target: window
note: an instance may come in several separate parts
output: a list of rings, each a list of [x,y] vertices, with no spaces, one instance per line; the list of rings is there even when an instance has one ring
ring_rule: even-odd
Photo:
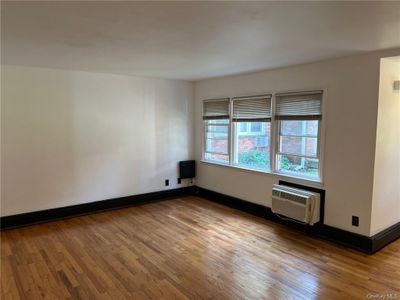
[[[238,134],[243,135],[259,135],[263,130],[263,124],[260,122],[240,122],[240,124],[238,126]]]
[[[266,135],[264,136],[260,136],[256,137],[255,143],[256,141],[256,147],[267,147],[268,145],[268,140],[269,140],[267,136]]]
[[[228,140],[229,124],[229,120],[205,120],[206,134],[206,140],[205,159],[210,160],[222,162],[229,162]]]
[[[242,121],[239,125],[239,134],[248,134],[249,131],[248,126],[250,124],[243,122]]]
[[[205,100],[203,104],[204,139],[203,159],[207,161],[222,163],[227,165],[261,171],[282,174],[316,181],[321,180],[321,149],[322,91],[313,91],[311,92],[285,93],[276,94],[274,98],[270,95],[266,95]],[[274,103],[274,111],[271,110]]]
[[[233,108],[233,115],[232,119],[233,123],[233,165],[252,169],[265,170],[270,170],[270,149],[269,145],[270,135],[271,107],[271,95],[262,96],[234,98],[232,102]]]
[[[208,100],[203,103],[203,118],[205,135],[204,150],[204,159],[217,162],[225,163],[229,163],[229,98],[224,99]]]
[[[276,171],[310,179],[320,179],[320,173],[319,136],[320,128],[322,92],[315,92],[311,93],[280,94],[276,95],[276,117],[278,124],[278,143],[276,153]]]
[[[262,130],[263,124],[260,122],[251,122],[250,125],[250,129],[251,133],[255,133],[257,134],[262,132]]]

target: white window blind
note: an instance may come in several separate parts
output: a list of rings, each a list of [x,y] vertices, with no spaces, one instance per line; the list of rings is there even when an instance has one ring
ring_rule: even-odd
[[[259,95],[261,96],[241,97],[237,97],[233,98],[233,116],[232,121],[237,122],[265,122],[271,120],[271,95]]]
[[[210,120],[225,119],[229,119],[229,98],[221,98],[223,99],[204,100],[203,103],[203,120]]]
[[[286,93],[276,94],[276,108],[275,112],[277,120],[320,120],[322,117],[322,91],[314,91],[310,92]]]

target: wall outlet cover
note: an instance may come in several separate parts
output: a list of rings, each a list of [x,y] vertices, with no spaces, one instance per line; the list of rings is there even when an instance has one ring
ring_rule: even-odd
[[[358,228],[359,224],[359,217],[357,216],[352,216],[352,224],[353,226],[357,226]]]

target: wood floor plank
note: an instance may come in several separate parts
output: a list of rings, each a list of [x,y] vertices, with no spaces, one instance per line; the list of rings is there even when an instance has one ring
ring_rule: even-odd
[[[369,295],[393,295],[400,299],[400,241],[396,241],[374,255],[368,255],[308,236],[278,224],[196,197],[181,198],[21,228],[1,232],[1,299],[8,299],[297,299],[366,299]]]

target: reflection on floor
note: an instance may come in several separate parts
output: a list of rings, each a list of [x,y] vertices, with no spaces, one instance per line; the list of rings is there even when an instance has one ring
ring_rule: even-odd
[[[400,298],[400,239],[371,256],[304,235],[278,224],[243,213],[197,197],[181,198],[27,227],[2,232],[1,259],[2,299],[67,299],[205,299],[364,299],[378,295],[392,294]]]

